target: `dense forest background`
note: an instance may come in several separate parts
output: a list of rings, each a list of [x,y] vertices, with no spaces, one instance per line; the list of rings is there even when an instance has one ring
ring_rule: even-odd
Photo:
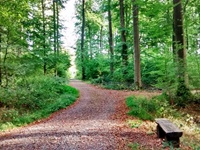
[[[95,1],[91,0],[84,0],[76,2],[77,19],[76,28],[80,38],[77,42],[77,64],[80,78],[93,81],[95,83],[100,83],[112,88],[123,89],[127,88],[132,89],[137,89],[153,87],[163,90],[172,96],[184,97],[184,100],[189,99],[190,92],[187,89],[199,89],[200,81],[200,31],[200,4],[195,0],[190,1],[186,0],[175,0],[171,1],[165,0],[160,1],[150,0],[99,0]],[[179,99],[180,103],[184,102]]]
[[[199,99],[194,99],[191,95],[190,90],[199,89],[200,81],[200,5],[197,0],[175,0],[171,1],[165,0],[111,0],[76,0],[76,33],[79,38],[76,43],[76,65],[78,70],[77,77],[83,80],[91,80],[93,83],[102,84],[109,88],[138,90],[144,88],[152,88],[161,89],[171,97],[171,103],[186,104],[192,100],[199,101]],[[75,95],[70,102],[64,105],[69,105],[79,93],[75,90],[66,85],[66,78],[69,78],[67,71],[71,65],[70,56],[62,46],[61,33],[63,26],[60,16],[60,12],[67,4],[67,0],[4,0],[0,0],[0,110],[1,123],[5,119],[14,119],[25,113],[33,112],[46,109],[50,112],[57,110],[60,106],[56,107],[46,108],[47,104],[63,103],[60,99],[64,99],[63,94],[70,94]]]
[[[62,45],[61,36],[61,32],[63,27],[60,15],[61,9],[63,9],[66,1],[34,0],[9,0],[11,1],[1,0],[0,3],[0,129],[4,129],[5,124],[8,124],[5,126],[14,126],[28,123],[40,118],[47,116],[51,113],[61,108],[63,108],[75,101],[78,95],[78,91],[66,84],[67,70],[70,66],[70,57]]]

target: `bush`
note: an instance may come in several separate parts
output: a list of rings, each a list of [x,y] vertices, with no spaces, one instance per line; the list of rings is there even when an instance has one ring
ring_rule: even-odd
[[[7,88],[0,88],[0,118],[1,122],[0,127],[5,125],[6,122],[10,122],[15,125],[21,125],[19,124],[29,123],[37,119],[42,118],[47,116],[51,113],[56,111],[59,109],[64,108],[74,102],[78,96],[78,91],[75,89],[65,84],[65,80],[61,78],[54,78],[46,76],[40,77],[34,76],[36,77],[30,77],[18,80],[16,84],[11,87]]]
[[[147,99],[143,97],[139,97],[137,98],[133,96],[132,97],[128,97],[126,100],[126,102],[127,106],[131,109],[130,110],[128,114],[132,115],[139,118],[143,120],[152,120],[154,119],[153,114],[157,113],[156,112],[156,106],[154,102],[155,101],[147,100]]]
[[[188,104],[193,101],[193,97],[189,89],[188,89],[184,83],[180,83],[178,86],[176,96],[175,103],[179,106],[184,107]]]

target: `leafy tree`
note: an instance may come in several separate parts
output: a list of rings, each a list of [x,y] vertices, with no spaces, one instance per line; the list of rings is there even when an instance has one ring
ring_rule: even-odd
[[[82,0],[82,28],[81,32],[82,30],[81,35],[81,60],[82,64],[81,62],[82,72],[82,80],[85,80],[86,79],[85,72],[85,68],[84,64],[85,60],[85,55],[84,57],[85,53],[84,55],[85,51],[84,50],[84,36],[85,22],[85,0]]]
[[[111,0],[108,0],[108,16],[109,30],[109,45],[110,59],[110,72],[111,76],[113,76],[114,68],[114,63],[113,65],[114,61],[113,63],[114,59],[114,48],[113,39],[113,35],[112,20],[111,5]]]
[[[119,0],[120,10],[120,22],[121,32],[121,36],[122,44],[121,42],[122,48],[122,53],[121,51],[122,59],[122,63],[124,68],[122,69],[124,69],[123,72],[125,76],[127,73],[126,66],[127,68],[128,62],[128,54],[127,49],[128,49],[126,41],[126,35],[125,22],[124,7],[124,2],[123,0]]]
[[[198,83],[200,82],[198,77],[200,72],[199,65],[198,40],[199,34],[199,5],[195,0],[194,3],[188,3],[188,1],[182,1],[183,7],[183,13],[185,20],[181,29],[185,35],[181,37],[186,39],[184,45],[181,45],[179,37],[180,33],[175,34],[175,28],[177,19],[174,18],[174,9],[178,8],[180,3],[176,5],[166,0],[162,1],[155,1],[151,0],[147,1],[135,0],[136,1],[130,0],[126,1],[120,0],[96,0],[98,1],[88,0],[85,4],[84,56],[85,60],[81,64],[81,38],[77,41],[77,65],[80,72],[82,72],[81,67],[84,63],[85,70],[85,78],[93,80],[99,83],[110,84],[117,84],[131,86],[134,82],[137,88],[143,86],[146,88],[154,86],[170,94],[171,98],[173,99],[178,95],[183,95],[183,93],[179,94],[177,93],[177,89],[181,84],[181,80],[187,81],[186,78],[180,79],[184,76],[188,76],[188,87],[199,88]],[[78,21],[76,22],[77,32],[81,37],[82,11],[82,5],[81,1],[78,1],[76,6],[77,10],[76,16]],[[178,55],[174,56],[175,52],[177,54],[184,54],[184,59],[177,59]],[[187,56],[187,63],[189,67],[187,67],[185,61]],[[134,49],[134,51],[129,51],[129,49]],[[178,25],[178,31],[181,26]],[[186,50],[180,48],[187,48],[187,52]],[[133,54],[135,58],[133,59]]]
[[[135,60],[134,65],[134,80],[136,88],[136,89],[140,89],[142,86],[141,78],[140,59],[140,54],[139,37],[138,18],[139,14],[138,16],[139,10],[138,5],[137,5],[135,0],[133,0],[133,26],[134,42],[134,62]]]
[[[182,10],[182,4],[180,0],[175,0],[173,1],[174,7],[173,13],[174,25],[174,38],[175,48],[177,49],[173,50],[177,53],[177,61],[178,81],[177,96],[183,98],[184,100],[180,102],[176,102],[178,103],[182,105],[183,105],[184,101],[188,100],[189,99],[191,94],[190,93],[189,89],[186,86],[186,82],[187,78],[186,73],[186,53],[184,37],[183,23]]]

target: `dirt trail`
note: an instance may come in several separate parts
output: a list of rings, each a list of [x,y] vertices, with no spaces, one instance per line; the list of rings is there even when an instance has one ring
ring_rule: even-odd
[[[5,150],[123,150],[130,149],[127,144],[130,142],[136,142],[147,147],[147,148],[152,149],[160,142],[155,138],[155,135],[148,135],[143,131],[139,129],[130,129],[122,119],[125,112],[124,101],[125,97],[131,94],[140,95],[144,94],[151,97],[152,93],[131,92],[110,90],[102,89],[79,81],[73,80],[70,84],[75,87],[80,91],[80,97],[78,101],[73,105],[54,114],[49,118],[39,123],[20,128],[5,132],[0,134],[0,149]],[[121,113],[121,117],[117,115]]]

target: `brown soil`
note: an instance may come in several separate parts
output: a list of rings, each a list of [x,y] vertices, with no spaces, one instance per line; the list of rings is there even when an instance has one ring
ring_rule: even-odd
[[[151,97],[160,93],[154,92],[138,91],[134,92],[128,91],[123,91],[109,90],[98,87],[74,80],[70,84],[80,91],[80,98],[71,106],[55,113],[50,117],[39,122],[23,127],[0,133],[0,149],[7,150],[39,150],[43,149],[54,150],[127,150],[131,149],[128,145],[131,143],[137,143],[144,149],[153,149],[157,150],[161,149],[161,141],[156,136],[154,129],[153,128],[151,134],[148,133],[148,129],[143,126],[140,128],[135,128],[131,129],[127,124],[127,119],[130,119],[127,115],[127,108],[125,104],[125,97],[132,95],[143,95]]]

